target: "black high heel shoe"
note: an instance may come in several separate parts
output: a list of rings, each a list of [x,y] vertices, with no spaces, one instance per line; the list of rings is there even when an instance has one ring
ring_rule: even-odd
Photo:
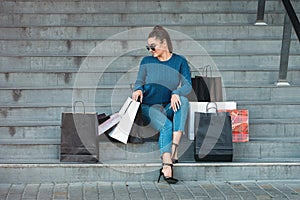
[[[172,157],[172,162],[175,163],[173,164],[178,163],[178,159],[175,159],[174,157],[177,152],[178,144],[174,143],[171,144],[175,146],[175,147]]]
[[[163,166],[167,165],[168,166],[170,166],[172,171],[171,176],[172,177],[166,177],[163,172],[162,169],[163,171],[163,167],[160,169],[160,174],[158,178],[158,183],[160,180],[161,176],[163,176],[164,180],[170,184],[175,184],[179,181],[177,179],[173,178],[173,164],[165,163],[163,163]]]

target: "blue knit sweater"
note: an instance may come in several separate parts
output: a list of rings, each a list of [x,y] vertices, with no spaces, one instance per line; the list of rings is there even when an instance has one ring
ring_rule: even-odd
[[[141,62],[137,78],[135,85],[134,90],[143,90],[143,103],[148,105],[159,104],[165,104],[170,102],[172,94],[177,94],[181,96],[185,96],[189,94],[192,90],[191,83],[191,76],[189,67],[186,59],[179,55],[173,53],[172,57],[166,61],[161,61],[156,58],[152,56],[148,56],[143,58]]]

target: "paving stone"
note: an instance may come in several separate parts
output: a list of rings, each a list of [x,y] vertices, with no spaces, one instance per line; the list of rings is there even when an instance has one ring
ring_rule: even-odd
[[[257,198],[262,199],[272,199],[272,196],[264,190],[262,189],[264,188],[258,187],[260,186],[255,183],[255,182],[253,183],[246,183],[244,184],[249,191],[254,194]]]
[[[128,188],[127,188],[128,186],[126,182],[113,182],[113,188],[114,198],[116,199],[125,200],[130,199],[130,196],[128,192]]]
[[[273,200],[275,198],[281,199],[285,200],[283,199],[288,199],[284,194],[277,189],[272,186],[272,184],[266,183],[263,183],[259,184],[260,187],[268,193],[269,193]]]
[[[141,184],[147,198],[148,199],[153,199],[153,200],[157,199],[161,199],[162,197],[157,187],[156,188],[156,183],[154,182],[141,182]]]
[[[50,183],[42,183],[39,189],[37,199],[39,200],[52,199],[53,195],[54,184]]]
[[[282,183],[272,183],[273,187],[274,187],[284,194],[288,199],[300,199],[300,193],[299,193],[291,188],[291,187],[288,186],[288,184]],[[300,185],[300,182],[297,184]]]
[[[239,193],[239,194],[242,198],[243,199],[254,199],[256,198],[254,194],[247,189],[242,183],[230,183],[232,188],[237,192]]]
[[[113,187],[111,182],[98,182],[99,199],[104,199],[102,200],[110,199],[114,199],[115,194],[114,193]]]
[[[24,190],[24,192],[22,198],[23,199],[37,199],[38,192],[40,185],[41,184],[27,184]]]
[[[11,186],[11,184],[0,184],[0,199],[5,199],[8,193]]]
[[[238,192],[233,189],[229,183],[223,182],[216,182],[215,185],[217,188],[223,195],[224,196],[229,199],[232,200],[242,199]]]
[[[226,199],[223,194],[219,191],[215,184],[211,182],[200,182],[200,186],[206,191],[211,199]]]
[[[53,199],[58,200],[63,200],[68,198],[68,184],[62,184],[58,183],[60,184],[55,184],[53,196]]]
[[[98,199],[98,184],[95,182],[91,182],[93,183],[84,183],[83,185],[84,189],[83,190],[85,199],[88,200],[93,200]]]
[[[156,185],[163,199],[170,200],[177,200],[179,199],[173,188],[167,183],[164,181],[162,181],[158,183],[156,181]]]
[[[180,200],[181,198],[182,200],[184,199],[188,200],[186,199],[193,199],[194,197],[192,193],[188,188],[183,182],[179,182],[176,184],[172,185],[172,187],[176,193]]]
[[[69,199],[76,200],[83,199],[83,183],[79,182],[80,183],[73,183],[69,184],[68,193],[68,195]]]
[[[195,181],[185,181],[183,182],[192,194],[196,199],[209,199],[209,196],[207,192],[196,182],[196,183],[195,185]]]
[[[7,196],[6,200],[13,200],[22,199],[22,195],[24,191],[26,185],[24,184],[12,184],[12,185],[7,195]]]
[[[286,185],[294,190],[295,192],[300,193],[300,183],[298,182],[290,182],[286,183]]]
[[[127,186],[130,197],[130,199],[135,200],[146,199],[147,197],[145,192],[140,182],[127,182]]]

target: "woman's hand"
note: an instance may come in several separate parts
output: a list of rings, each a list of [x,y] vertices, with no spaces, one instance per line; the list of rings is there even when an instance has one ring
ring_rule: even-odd
[[[171,98],[171,107],[175,113],[178,109],[179,109],[181,105],[180,96],[176,94],[173,94]]]
[[[140,101],[142,104],[143,94],[142,90],[137,90],[135,91],[134,91],[132,95],[132,99],[136,101],[139,99],[140,99]]]

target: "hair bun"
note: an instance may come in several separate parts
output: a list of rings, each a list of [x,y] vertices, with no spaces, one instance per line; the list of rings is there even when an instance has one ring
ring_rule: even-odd
[[[160,30],[164,28],[163,27],[159,25],[155,25],[157,26],[154,26],[153,30],[158,30],[156,29]]]

